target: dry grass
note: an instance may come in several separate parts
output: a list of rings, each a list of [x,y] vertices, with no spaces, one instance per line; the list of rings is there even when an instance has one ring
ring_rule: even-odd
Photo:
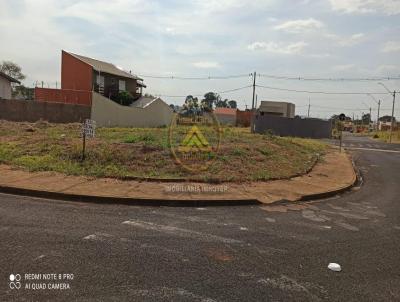
[[[371,136],[385,142],[389,142],[390,131],[377,131],[379,132],[375,132],[371,133]],[[392,142],[395,143],[400,143],[400,130],[396,130],[398,131],[393,131],[392,136]]]
[[[34,124],[0,121],[0,162],[32,171],[54,171],[74,175],[86,175],[90,176],[124,178],[129,177],[166,179],[165,178],[193,179],[201,181],[241,181],[268,180],[274,178],[285,178],[306,172],[310,168],[317,157],[324,152],[326,146],[320,142],[313,140],[294,138],[282,138],[269,135],[251,134],[248,129],[238,128],[224,128],[222,136],[221,149],[214,162],[207,171],[196,173],[188,172],[175,162],[171,155],[168,139],[168,128],[97,128],[96,138],[88,140],[86,161],[80,162],[82,144],[80,136],[80,124],[51,124],[44,122],[39,122]]]

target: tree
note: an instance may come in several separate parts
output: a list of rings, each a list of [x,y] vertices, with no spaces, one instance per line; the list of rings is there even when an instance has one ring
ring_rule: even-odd
[[[205,94],[203,99],[201,103],[204,110],[206,111],[210,111],[214,108],[212,107],[217,104],[221,99],[221,98],[217,93],[211,92],[209,92]]]
[[[237,102],[234,100],[230,100],[228,103],[229,107],[235,109],[237,109]]]
[[[114,101],[124,106],[128,106],[132,104],[134,100],[132,95],[130,92],[126,91],[120,91],[116,97],[110,98]]]
[[[14,87],[13,88],[12,93],[12,97],[15,98],[19,99],[32,100],[34,99],[34,90],[35,89],[26,87],[23,85],[18,85]]]
[[[153,98],[157,98],[154,96],[150,93],[146,93],[145,92],[144,97]]]
[[[191,95],[188,95],[185,100],[183,107],[187,112],[189,114],[196,114],[200,111],[200,107],[198,102],[198,98]]]
[[[0,71],[15,79],[20,80],[22,80],[26,78],[26,77],[22,72],[22,71],[21,67],[17,64],[10,61],[2,61],[4,62],[0,63]]]
[[[220,99],[216,101],[215,106],[215,107],[222,108],[227,108],[228,106],[228,99],[223,99],[225,100]]]
[[[371,120],[371,116],[368,112],[367,114],[363,114],[362,116],[362,120],[363,124],[368,124]]]

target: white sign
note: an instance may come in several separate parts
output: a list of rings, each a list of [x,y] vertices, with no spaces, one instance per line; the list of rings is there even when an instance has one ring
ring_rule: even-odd
[[[85,135],[85,137],[91,138],[95,137],[96,122],[93,120],[89,119],[85,119],[84,123],[82,125],[82,135]]]

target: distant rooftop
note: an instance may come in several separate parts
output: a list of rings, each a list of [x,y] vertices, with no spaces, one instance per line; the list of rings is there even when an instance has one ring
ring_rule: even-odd
[[[217,114],[233,115],[237,115],[236,114],[237,109],[231,108],[227,108],[217,107],[216,109],[215,107],[214,113]]]
[[[20,84],[20,81],[19,81],[8,75],[3,72],[0,71],[0,76],[4,78],[5,78],[11,82],[14,82]]]

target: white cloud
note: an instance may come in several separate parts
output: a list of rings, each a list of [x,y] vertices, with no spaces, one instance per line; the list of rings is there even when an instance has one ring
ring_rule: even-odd
[[[298,54],[302,52],[303,50],[308,44],[302,41],[285,45],[281,43],[271,42],[260,42],[258,41],[248,45],[248,49],[254,51],[258,50],[262,50],[267,52],[279,54]]]
[[[342,65],[336,65],[332,67],[333,70],[338,71],[342,71],[354,69],[355,65],[356,64],[344,64]]]
[[[200,62],[194,62],[193,65],[194,66],[197,68],[207,69],[214,68],[220,68],[220,64],[217,62],[206,61],[202,61]]]
[[[332,9],[338,11],[351,14],[379,13],[382,13],[388,15],[393,15],[400,14],[400,1],[396,0],[330,0],[330,2]]]
[[[358,34],[353,34],[349,36],[341,36],[334,34],[326,34],[325,37],[332,40],[337,43],[338,46],[352,46],[358,44],[362,42],[366,39],[366,35],[363,33],[356,33]]]
[[[400,50],[400,41],[389,41],[388,43],[387,41],[382,49],[382,51],[386,53],[393,52],[399,52]]]
[[[376,68],[376,72],[377,74],[388,75],[398,73],[400,73],[400,68],[398,65],[384,64],[385,65],[380,65]]]
[[[312,18],[308,18],[310,19],[306,19],[294,20],[288,21],[274,27],[274,29],[279,30],[281,30],[292,33],[299,33],[311,31],[319,29],[323,27],[324,25],[323,23],[319,21]]]
[[[203,0],[199,0],[194,2],[202,9],[212,13],[226,12],[226,10],[233,9],[239,9],[244,7],[248,9],[249,8],[262,8],[269,7],[277,2],[276,0],[254,0],[250,1],[236,0],[209,0],[205,1]]]

